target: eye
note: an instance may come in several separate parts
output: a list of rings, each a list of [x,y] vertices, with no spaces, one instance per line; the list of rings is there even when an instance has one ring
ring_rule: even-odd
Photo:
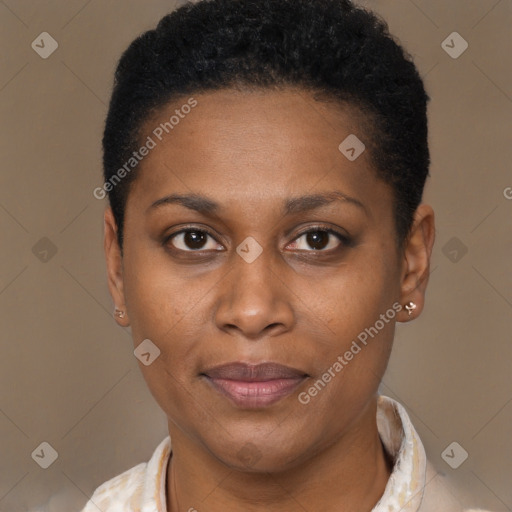
[[[309,252],[328,252],[337,248],[350,245],[350,240],[348,236],[328,227],[322,226],[316,226],[301,233],[292,243],[287,246],[295,250]],[[166,237],[163,243],[165,245],[170,245],[178,251],[189,252],[209,251],[213,250],[219,251],[223,250],[223,246],[218,243],[213,235],[208,230],[192,227],[190,227],[171,234]]]
[[[307,247],[311,247],[315,251],[327,252],[342,246],[351,244],[349,238],[345,235],[334,230],[333,229],[321,226],[316,226],[304,232],[287,247],[293,246],[292,249],[311,252]]]
[[[164,242],[165,245],[171,244],[175,249],[188,252],[191,252],[207,250],[221,250],[217,248],[219,245],[211,234],[207,231],[203,229],[192,228],[188,228],[172,234],[167,237]],[[207,246],[209,242],[211,246]]]

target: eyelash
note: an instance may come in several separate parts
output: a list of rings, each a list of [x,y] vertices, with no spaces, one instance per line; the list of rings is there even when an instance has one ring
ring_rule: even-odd
[[[331,234],[338,238],[341,243],[341,246],[351,246],[352,240],[345,234],[326,226],[317,225],[315,226],[311,226],[304,230],[298,233],[296,237],[291,241],[294,242],[304,235],[311,233],[317,233],[319,232]],[[163,241],[163,245],[167,246],[172,239],[178,235],[189,232],[200,233],[204,233],[208,235],[218,243],[214,234],[207,229],[203,228],[197,228],[193,226],[188,226],[179,231],[169,234]],[[340,250],[339,246],[338,248],[327,250],[319,249],[321,250],[298,250],[299,252],[318,253],[324,253],[328,254]],[[172,250],[178,251],[184,253],[200,253],[204,251],[202,249],[194,250],[185,250],[172,247]]]

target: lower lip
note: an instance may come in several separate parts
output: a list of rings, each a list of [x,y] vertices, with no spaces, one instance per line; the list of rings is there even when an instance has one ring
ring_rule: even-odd
[[[232,400],[238,407],[252,408],[256,408],[268,406],[291,394],[306,377],[276,379],[267,381],[257,381],[253,382],[211,378],[206,376],[207,380],[212,384],[215,389]]]

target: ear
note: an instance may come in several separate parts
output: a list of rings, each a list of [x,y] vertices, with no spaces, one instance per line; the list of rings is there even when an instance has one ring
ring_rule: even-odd
[[[124,312],[124,317],[114,316],[117,323],[124,327],[129,326],[129,319],[126,310],[123,282],[123,265],[122,256],[117,237],[117,227],[111,207],[107,207],[104,216],[104,247],[107,270],[107,280],[110,293],[116,309]]]
[[[403,260],[401,284],[401,294],[400,301],[403,308],[397,315],[397,320],[403,322],[416,318],[423,310],[426,290],[429,278],[431,255],[435,237],[435,225],[433,208],[426,204],[421,204],[417,209],[414,216],[412,227],[403,252]],[[413,302],[416,306],[410,315],[403,306],[409,302]]]

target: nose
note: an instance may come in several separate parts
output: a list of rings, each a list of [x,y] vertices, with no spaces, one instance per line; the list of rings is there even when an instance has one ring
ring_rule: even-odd
[[[284,280],[286,275],[280,269],[279,258],[273,255],[271,249],[264,249],[258,257],[250,263],[234,252],[232,258],[230,270],[219,286],[219,296],[216,302],[215,320],[218,328],[231,334],[237,332],[246,338],[254,340],[265,337],[278,335],[291,329],[294,321],[294,313],[291,302],[292,293]]]

